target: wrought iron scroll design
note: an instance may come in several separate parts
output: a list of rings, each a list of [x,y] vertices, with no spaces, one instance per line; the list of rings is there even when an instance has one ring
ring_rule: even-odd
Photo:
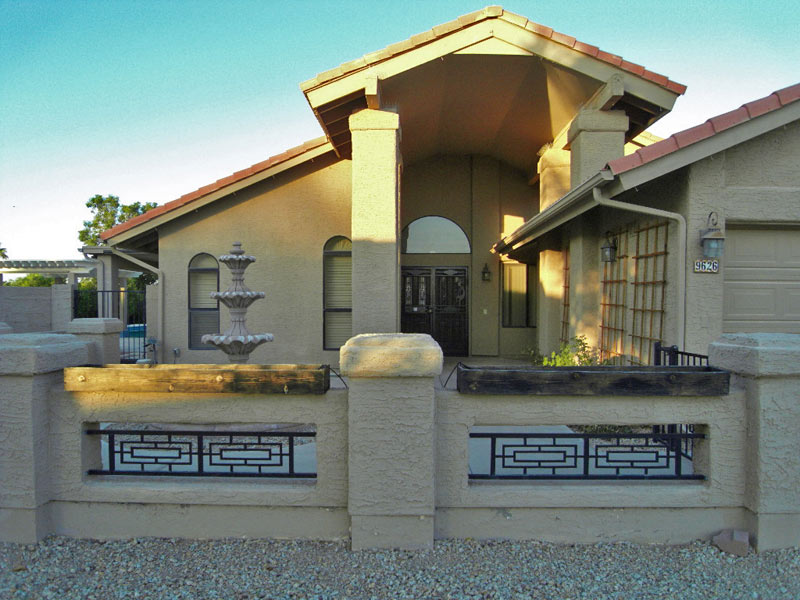
[[[470,480],[642,480],[704,480],[704,475],[693,472],[690,447],[694,440],[704,438],[705,434],[684,432],[632,433],[492,433],[475,432],[468,434],[472,440],[486,440],[489,461],[486,472],[469,472]],[[484,448],[480,448],[481,457],[485,459]]]
[[[87,470],[89,475],[168,476],[298,478],[316,478],[316,472],[305,472],[296,465],[296,448],[315,439],[316,431],[301,432],[205,431],[190,430],[152,431],[125,429],[88,429],[85,434],[102,437],[103,468]]]

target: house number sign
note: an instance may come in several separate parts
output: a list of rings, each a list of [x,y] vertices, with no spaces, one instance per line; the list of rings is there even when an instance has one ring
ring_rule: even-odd
[[[715,259],[697,259],[694,263],[694,273],[719,273],[719,260]]]

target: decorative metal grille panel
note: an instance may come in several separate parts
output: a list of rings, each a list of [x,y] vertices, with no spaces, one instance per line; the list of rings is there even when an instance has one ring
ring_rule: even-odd
[[[471,432],[470,452],[478,455],[471,463],[470,479],[540,479],[575,479],[598,480],[609,479],[634,480],[705,479],[703,475],[694,473],[691,458],[691,447],[693,440],[706,437],[692,431],[669,432],[660,430],[652,433],[610,433],[598,434],[576,433],[513,433]]]
[[[255,477],[316,478],[315,446],[310,446],[308,450],[298,454],[298,449],[315,439],[316,432],[188,431],[151,431],[127,429],[91,429],[86,431],[86,435],[101,436],[103,468],[88,470],[89,475],[201,476],[208,477]]]

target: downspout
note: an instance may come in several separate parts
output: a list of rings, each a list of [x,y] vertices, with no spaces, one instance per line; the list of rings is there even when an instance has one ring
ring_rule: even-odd
[[[686,284],[687,272],[686,261],[687,239],[687,229],[686,220],[681,214],[619,201],[608,198],[600,187],[594,187],[592,190],[594,202],[598,205],[620,210],[660,217],[675,221],[677,225],[680,242],[678,246],[678,262],[680,271],[677,283],[677,289],[678,299],[677,303],[678,315],[678,339],[682,348],[686,348],[685,330],[686,326]]]
[[[115,248],[109,246],[108,248],[113,254],[142,268],[156,274],[159,284],[158,288],[159,306],[159,330],[160,340],[162,344],[162,353],[163,353],[165,341],[164,335],[165,319],[165,313],[164,275],[161,270],[146,263],[145,262],[121,252]],[[165,357],[165,354],[162,354],[162,361]]]

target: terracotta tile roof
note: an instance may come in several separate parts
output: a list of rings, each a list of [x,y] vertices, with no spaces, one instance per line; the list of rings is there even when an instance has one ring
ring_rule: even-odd
[[[609,162],[607,166],[614,175],[628,171],[702,140],[709,138],[724,130],[780,108],[796,101],[800,100],[800,83],[794,85],[775,92],[763,98],[749,102],[734,110],[711,118],[699,125],[676,133],[668,138],[648,146],[644,146],[633,153]]]
[[[101,233],[101,238],[105,240],[169,212],[179,208],[232,184],[282,163],[326,144],[328,140],[324,137],[320,137],[288,150],[214,182],[184,195],[177,199],[156,207],[145,213],[129,220]]]
[[[578,41],[574,37],[555,31],[551,28],[531,21],[524,17],[505,10],[499,6],[490,6],[481,10],[459,17],[452,21],[435,27],[428,31],[414,36],[404,41],[393,44],[383,49],[366,55],[360,58],[319,74],[315,77],[300,84],[301,90],[306,91],[354,72],[365,69],[398,55],[411,50],[479,22],[489,19],[498,18],[602,61],[606,62],[659,85],[677,94],[685,94],[686,86],[673,81],[666,77],[648,70],[643,66],[624,60],[619,56],[605,52],[595,46]]]

